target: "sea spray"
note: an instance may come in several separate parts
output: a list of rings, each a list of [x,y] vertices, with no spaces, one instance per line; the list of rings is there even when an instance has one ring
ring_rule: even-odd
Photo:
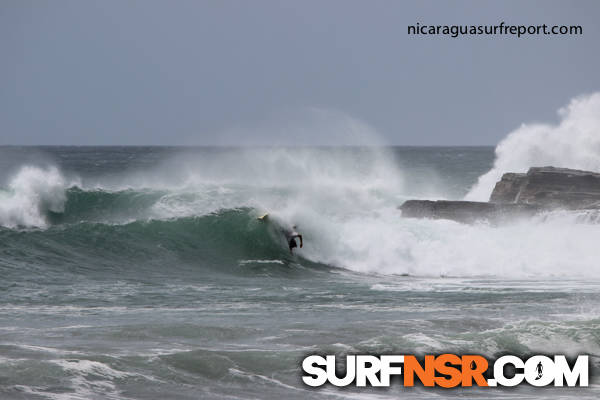
[[[600,93],[596,92],[592,94],[574,98],[567,106],[559,110],[560,121],[557,125],[543,124],[525,124],[509,134],[506,138],[501,141],[496,148],[496,157],[493,168],[487,173],[481,176],[466,196],[465,200],[487,201],[495,184],[505,172],[525,172],[532,166],[548,166],[572,168],[600,172]]]
[[[45,215],[45,211],[63,212],[66,199],[65,191],[68,186],[67,182],[56,166],[49,166],[45,168],[26,165],[21,168],[9,181],[8,187],[0,192],[0,225],[7,227],[44,227],[47,223]]]

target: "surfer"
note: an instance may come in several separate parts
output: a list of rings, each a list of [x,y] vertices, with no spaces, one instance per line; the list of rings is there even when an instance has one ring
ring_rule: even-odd
[[[300,248],[304,247],[303,246],[303,239],[301,234],[296,231],[297,227],[296,225],[292,226],[291,229],[287,228],[282,228],[279,224],[279,228],[284,236],[289,247],[290,253],[293,254],[293,248],[299,247],[296,242],[296,238],[299,238],[300,242]],[[264,222],[268,222],[269,213],[268,213],[261,216],[257,217],[258,220]]]
[[[304,247],[303,246],[303,240],[302,235],[297,232],[296,229],[297,227],[294,225],[291,230],[289,229],[283,230],[283,233],[289,246],[290,254],[293,254],[293,248],[297,248],[296,238],[299,238],[300,242],[300,248]]]

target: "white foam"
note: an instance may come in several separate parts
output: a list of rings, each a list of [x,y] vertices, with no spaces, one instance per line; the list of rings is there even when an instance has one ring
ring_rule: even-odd
[[[284,262],[280,260],[276,259],[270,260],[272,259],[263,259],[265,260],[257,259],[253,260],[249,259],[250,260],[243,260],[239,261],[239,265],[254,264],[277,264],[284,265]]]
[[[116,370],[105,364],[97,361],[75,359],[71,360],[62,360],[49,360],[48,362],[58,366],[67,373],[70,387],[73,392],[57,393],[49,392],[47,387],[18,385],[14,387],[27,394],[33,395],[37,397],[58,400],[81,400],[100,397],[108,399],[123,399],[125,398],[115,384],[116,381],[130,377],[140,377],[146,379],[152,379],[144,375],[125,372]]]
[[[389,274],[407,274],[419,276],[496,276],[521,278],[526,277],[547,278],[573,276],[600,277],[600,271],[597,267],[597,238],[600,234],[597,214],[586,212],[557,212],[501,226],[492,226],[484,224],[466,225],[450,221],[403,219],[396,207],[405,188],[394,184],[377,186],[355,187],[351,184],[345,187],[341,183],[322,192],[306,191],[296,198],[295,204],[283,210],[287,220],[297,222],[305,237],[305,246],[299,253],[311,259],[362,272]],[[561,113],[562,120],[557,126],[545,125],[524,126],[509,135],[497,148],[497,157],[494,168],[482,177],[467,198],[486,200],[496,180],[506,171],[526,171],[531,165],[543,165],[600,170],[600,93],[574,99]]]
[[[9,180],[8,190],[0,191],[0,225],[11,228],[18,227],[45,227],[47,223],[45,215],[45,211],[62,212],[66,201],[66,190],[69,184],[57,168],[53,166],[44,168],[25,165]]]
[[[136,375],[130,373],[116,370],[105,364],[100,362],[90,360],[78,359],[76,360],[53,360],[52,362],[60,366],[64,370],[80,375],[97,375],[111,380],[124,378]]]
[[[509,134],[506,138],[501,141],[496,148],[496,158],[492,169],[480,177],[477,183],[466,196],[467,200],[487,201],[495,184],[505,172],[526,172],[531,166],[553,166],[588,170],[600,172],[600,93],[596,92],[592,94],[575,98],[565,107],[559,110],[560,121],[557,125],[543,124],[525,124]]]

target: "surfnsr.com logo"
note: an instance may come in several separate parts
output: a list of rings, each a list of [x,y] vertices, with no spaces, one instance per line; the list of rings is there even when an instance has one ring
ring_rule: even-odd
[[[444,354],[440,355],[426,355],[420,361],[415,355],[347,355],[345,362],[345,373],[336,372],[336,355],[310,355],[303,360],[302,367],[304,374],[302,379],[307,386],[318,387],[328,383],[340,387],[348,386],[365,387],[388,387],[393,377],[407,387],[414,386],[417,381],[426,387],[441,387],[446,388],[478,386],[483,387],[513,387],[525,382],[533,386],[539,387],[551,385],[556,386],[576,386],[587,387],[589,383],[589,355],[580,355],[570,364],[564,355],[545,356],[537,355],[524,359],[511,355],[502,356],[490,364],[487,359],[480,355],[464,355]]]

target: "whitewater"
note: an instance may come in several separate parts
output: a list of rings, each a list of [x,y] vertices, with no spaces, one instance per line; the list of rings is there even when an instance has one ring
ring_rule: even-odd
[[[487,199],[502,172],[525,172],[528,167],[549,165],[600,171],[600,94],[576,97],[560,112],[557,124],[525,124],[510,133],[497,147],[273,147],[251,148],[156,147],[0,147],[0,319],[0,397],[9,399],[286,398],[387,398],[407,397],[534,398],[540,394],[528,387],[507,391],[456,390],[445,393],[395,388],[382,392],[306,388],[301,382],[300,361],[307,354],[464,352],[488,355],[546,353],[591,355],[593,372],[597,369],[600,273],[597,252],[600,223],[580,213],[558,211],[498,226],[402,218],[398,206],[408,199]],[[547,398],[598,398],[594,377],[591,389],[546,389]],[[305,245],[291,256],[279,228],[297,225]],[[269,212],[268,224],[256,219]]]

